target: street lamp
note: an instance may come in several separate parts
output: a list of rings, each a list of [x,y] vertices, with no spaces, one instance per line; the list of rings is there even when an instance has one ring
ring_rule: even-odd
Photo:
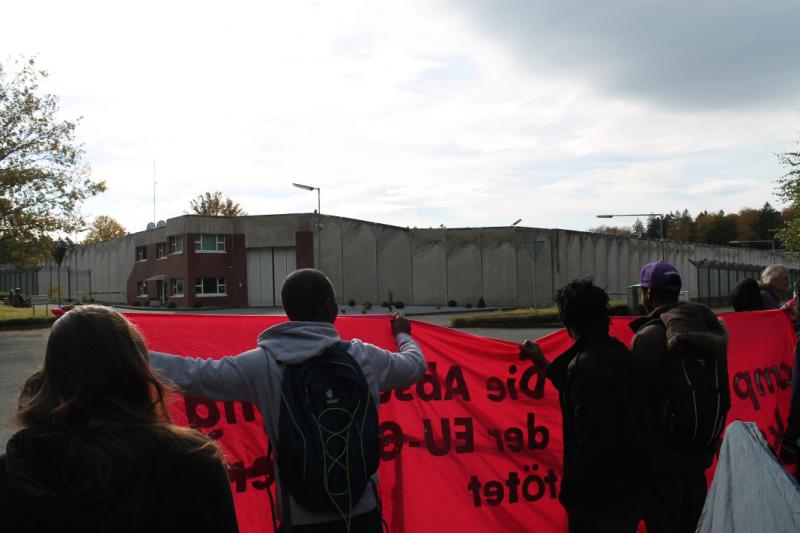
[[[659,221],[660,231],[661,250],[662,260],[665,260],[665,249],[664,240],[665,242],[664,226],[663,224],[665,215],[660,213],[645,213],[643,214],[612,214],[596,215],[597,218],[603,218],[626,217],[658,217]]]
[[[322,269],[321,268],[321,223],[320,225],[321,217],[321,204],[320,200],[321,192],[320,188],[302,184],[296,183],[291,183],[294,187],[309,191],[317,191],[318,200],[317,219],[316,227],[317,233],[317,252],[318,268]]]
[[[86,227],[73,229],[75,238],[70,248],[74,266],[75,267],[76,297],[79,292],[79,274],[76,249],[78,245],[78,236],[80,233],[93,229],[88,226]],[[68,265],[67,269],[68,293],[68,299],[71,299],[71,283],[70,270]]]
[[[734,240],[732,241],[728,241],[728,244],[736,244],[757,243],[769,243],[772,251],[775,251],[775,240]]]

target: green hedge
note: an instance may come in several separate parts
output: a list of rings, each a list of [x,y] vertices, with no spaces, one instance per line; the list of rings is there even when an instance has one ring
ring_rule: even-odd
[[[451,319],[451,327],[459,328],[474,327],[498,328],[513,327],[528,327],[545,324],[560,323],[556,307],[535,309],[531,308],[524,308],[504,311],[482,312],[456,316]],[[610,301],[609,310],[612,315],[628,315],[627,303],[623,301]]]

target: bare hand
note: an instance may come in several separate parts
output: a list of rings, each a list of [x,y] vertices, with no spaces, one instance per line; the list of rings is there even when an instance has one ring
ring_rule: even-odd
[[[401,333],[411,334],[411,324],[403,315],[399,313],[395,313],[391,321],[391,326],[393,335],[396,336]]]
[[[530,360],[538,369],[543,370],[549,365],[549,361],[545,358],[539,345],[529,340],[527,340],[519,346],[519,358],[522,360]]]

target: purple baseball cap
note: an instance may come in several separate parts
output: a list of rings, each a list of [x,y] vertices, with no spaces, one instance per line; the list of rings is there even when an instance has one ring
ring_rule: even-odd
[[[641,274],[641,287],[679,291],[681,287],[681,278],[679,273],[675,267],[670,264],[662,261],[648,263],[642,267]]]

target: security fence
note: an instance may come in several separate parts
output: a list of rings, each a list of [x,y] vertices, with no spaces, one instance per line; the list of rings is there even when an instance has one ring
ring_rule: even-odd
[[[66,266],[47,266],[38,268],[22,270],[0,270],[0,289],[5,295],[10,290],[20,288],[22,293],[28,297],[35,295],[46,295],[54,302],[66,301],[87,302],[92,301],[95,296],[92,290],[92,271],[76,269]]]
[[[748,278],[754,279],[760,283],[760,276],[765,267],[761,265],[739,264],[705,259],[697,261],[689,261],[697,268],[697,278],[698,282],[697,301],[712,306],[725,306],[730,305],[730,296],[731,292],[739,281]],[[800,270],[794,269],[789,269],[790,276],[792,283],[800,277]]]

